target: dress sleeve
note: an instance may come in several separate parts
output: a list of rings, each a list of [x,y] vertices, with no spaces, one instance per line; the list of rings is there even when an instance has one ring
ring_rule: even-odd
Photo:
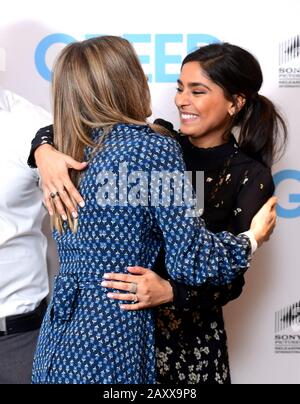
[[[162,249],[155,264],[154,271],[159,273],[163,278],[168,279],[172,287],[174,297],[172,302],[175,308],[180,311],[195,310],[199,310],[205,308],[210,308],[216,306],[224,306],[229,302],[239,297],[243,289],[245,283],[243,275],[238,275],[231,283],[217,286],[207,283],[197,287],[190,286],[180,283],[168,278],[165,267],[165,256],[164,249]]]
[[[176,309],[181,311],[184,310],[199,310],[205,308],[210,308],[216,306],[221,307],[236,299],[241,295],[245,282],[243,275],[239,275],[228,284],[218,286],[207,283],[196,288],[192,287],[170,280],[173,291],[174,298],[173,303]]]
[[[166,268],[171,278],[178,282],[190,285],[201,285],[205,283],[220,285],[228,284],[239,275],[245,272],[249,266],[250,262],[251,251],[249,238],[244,235],[235,236],[228,232],[214,234],[206,229],[204,221],[199,217],[193,217],[187,214],[190,207],[184,203],[180,205],[171,202],[168,206],[160,204],[149,208],[154,222],[160,230],[164,239],[166,255]],[[145,163],[152,172],[167,173],[185,173],[185,167],[180,146],[174,139],[161,136],[153,136],[152,142],[148,145],[148,151]],[[150,189],[151,199],[154,191]],[[160,195],[164,198],[164,189]]]
[[[237,195],[229,225],[230,230],[235,234],[243,232],[249,229],[253,217],[263,205],[274,193],[274,183],[272,178],[271,171],[267,168],[254,162],[252,167],[245,171],[241,179],[239,191]],[[229,284],[216,287],[208,284],[197,288],[190,288],[183,284],[175,282],[171,282],[174,294],[174,304],[176,308],[180,310],[187,309],[193,309],[196,307],[202,307],[215,305],[222,306],[239,297],[242,292],[243,287],[245,283],[243,275],[239,275]]]
[[[39,129],[31,143],[31,147],[29,156],[27,162],[30,168],[37,168],[34,155],[35,152],[38,147],[44,144],[49,144],[53,146],[53,125],[50,125]]]
[[[229,230],[236,234],[248,230],[250,226],[252,219],[259,210],[274,193],[275,187],[270,169],[267,168],[258,163],[253,162],[253,167],[248,170],[245,170],[244,174],[241,179],[240,189],[237,195],[229,225]]]

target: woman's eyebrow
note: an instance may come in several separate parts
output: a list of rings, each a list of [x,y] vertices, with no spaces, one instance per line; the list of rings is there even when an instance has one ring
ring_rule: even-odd
[[[209,87],[206,85],[200,82],[190,82],[192,83],[188,83],[188,87],[200,87],[198,86],[204,87],[209,90],[211,90],[210,87]],[[181,80],[179,78],[177,81],[178,84],[183,86],[183,84]]]

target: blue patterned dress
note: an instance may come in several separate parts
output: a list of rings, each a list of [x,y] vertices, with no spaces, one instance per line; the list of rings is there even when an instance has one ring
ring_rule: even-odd
[[[175,280],[192,285],[198,285],[208,282],[215,284],[226,284],[248,268],[250,254],[249,239],[243,235],[235,237],[225,232],[215,235],[206,230],[201,219],[186,217],[186,206],[155,207],[151,206],[99,206],[99,172],[119,173],[120,164],[127,163],[128,173],[141,170],[149,176],[154,171],[183,172],[185,168],[180,147],[174,139],[154,133],[148,126],[117,124],[108,134],[100,151],[95,154],[81,179],[79,191],[87,203],[80,213],[78,232],[74,235],[67,229],[61,236],[54,234],[58,244],[60,263],[60,270],[55,282],[53,296],[43,323],[34,362],[33,373],[33,383],[38,384],[107,384],[115,383],[134,384],[155,383],[154,321],[152,310],[132,311],[121,311],[118,302],[108,298],[106,289],[100,286],[104,272],[126,272],[128,266],[136,265],[152,268],[163,242],[166,250],[166,266],[170,276]],[[97,130],[93,135],[95,141],[103,135]]]

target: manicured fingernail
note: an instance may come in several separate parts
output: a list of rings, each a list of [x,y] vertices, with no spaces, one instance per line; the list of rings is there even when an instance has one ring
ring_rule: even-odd
[[[53,216],[53,212],[51,211],[49,211],[49,215],[52,216]]]
[[[111,293],[108,293],[107,296],[108,298],[112,298],[115,296]]]
[[[108,286],[108,282],[103,281],[102,283],[101,281],[101,286],[107,287]]]
[[[79,203],[79,204],[82,209],[85,205],[86,204],[82,201],[80,202]]]
[[[66,215],[62,215],[62,217],[63,221],[67,221],[67,216]]]
[[[103,277],[105,279],[109,279],[109,275],[108,274],[104,274]]]
[[[75,219],[79,217],[78,216],[77,212],[73,211],[72,213],[72,217]]]

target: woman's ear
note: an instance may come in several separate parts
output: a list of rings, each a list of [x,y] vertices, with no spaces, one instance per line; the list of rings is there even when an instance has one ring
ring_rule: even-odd
[[[235,95],[234,98],[234,100],[229,107],[228,112],[230,116],[232,116],[238,113],[244,106],[246,102],[246,99],[244,95]]]
[[[228,110],[228,114],[231,116],[235,115],[236,111],[236,106],[234,102],[232,102],[229,107]]]

